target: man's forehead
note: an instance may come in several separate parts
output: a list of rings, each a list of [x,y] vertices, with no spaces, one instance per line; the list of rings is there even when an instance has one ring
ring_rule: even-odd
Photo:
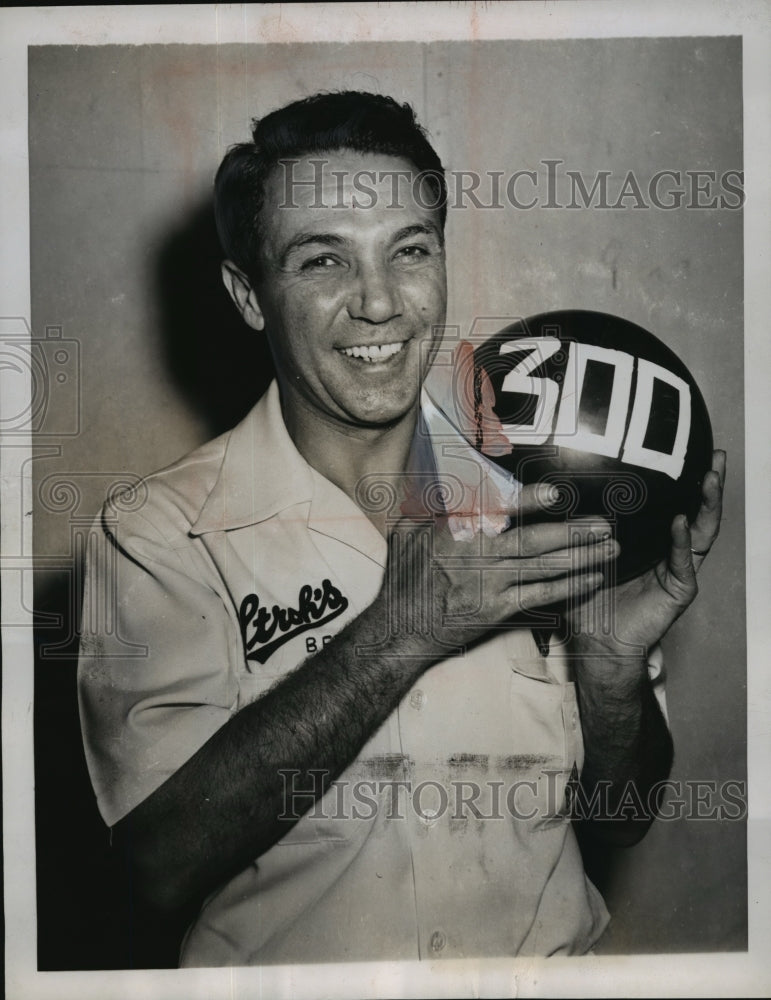
[[[308,209],[321,214],[327,211],[353,210],[378,214],[383,208],[393,213],[400,210],[420,213],[431,219],[436,209],[436,193],[427,176],[406,158],[378,153],[361,153],[349,150],[337,150],[283,160],[271,172],[266,187],[265,208],[270,215],[275,210]]]

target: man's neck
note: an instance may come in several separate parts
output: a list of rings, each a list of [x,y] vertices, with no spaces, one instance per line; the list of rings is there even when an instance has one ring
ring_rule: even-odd
[[[330,418],[326,419],[294,399],[288,406],[282,394],[282,411],[288,431],[299,452],[314,469],[337,486],[360,506],[357,488],[365,476],[378,476],[402,498],[403,477],[412,447],[418,411],[417,406],[396,423],[383,427],[366,427],[348,426]],[[386,535],[385,515],[363,510],[381,532]]]

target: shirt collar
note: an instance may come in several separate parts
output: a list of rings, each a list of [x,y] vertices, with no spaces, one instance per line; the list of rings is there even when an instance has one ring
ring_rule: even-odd
[[[509,496],[518,490],[520,485],[513,475],[493,462],[475,448],[448,418],[424,388],[421,398],[421,426],[424,435],[429,438],[436,469],[440,477],[444,475],[458,475],[461,467],[457,463],[458,458],[467,464],[470,471],[460,475],[461,482],[467,486],[477,481],[476,476],[480,475],[491,482],[503,496]]]
[[[247,415],[229,434],[218,476],[191,531],[194,536],[214,531],[235,529],[264,521],[292,506],[308,504],[308,515],[312,526],[319,530],[321,525],[348,519],[348,531],[352,529],[351,518],[354,513],[364,516],[348,497],[311,468],[295,447],[283,421],[278,383],[274,380],[264,395]],[[470,485],[481,474],[492,479],[501,489],[511,489],[512,478],[477,452],[447,419],[423,389],[421,397],[421,409],[408,470],[429,477]],[[368,519],[361,532],[369,534],[368,527],[380,537]]]
[[[311,501],[314,491],[312,470],[297,450],[285,426],[281,410],[278,384],[274,379],[267,391],[249,413],[228,435],[224,455],[216,481],[191,531],[195,535],[213,531],[235,529],[264,521],[288,507]]]

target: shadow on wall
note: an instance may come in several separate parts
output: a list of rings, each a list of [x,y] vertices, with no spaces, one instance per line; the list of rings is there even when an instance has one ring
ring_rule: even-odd
[[[275,372],[265,336],[252,330],[243,322],[223,285],[220,273],[222,255],[215,227],[212,202],[208,197],[163,241],[158,257],[156,272],[156,298],[160,305],[163,343],[168,371],[173,381],[196,416],[206,422],[213,437],[227,430],[240,420],[267,388]]]
[[[35,572],[35,742],[38,938],[38,965],[41,970],[144,968],[175,966],[185,921],[153,921],[149,914],[140,914],[122,861],[110,847],[110,834],[99,816],[87,772],[80,734],[76,689],[77,649],[81,574],[74,565],[69,572]],[[203,421],[209,438],[223,432],[241,419],[264,391],[273,377],[273,367],[265,339],[244,325],[220,280],[221,253],[208,198],[161,241],[156,263],[154,291],[161,318],[162,348],[169,376],[197,418]]]
[[[123,860],[110,846],[110,832],[100,818],[87,772],[80,733],[76,688],[77,645],[73,627],[72,574],[62,572],[35,574],[35,704],[34,708],[38,967],[42,971],[174,967],[184,928],[178,920],[159,921],[149,914],[140,915]],[[46,615],[60,618],[61,625],[45,625]]]

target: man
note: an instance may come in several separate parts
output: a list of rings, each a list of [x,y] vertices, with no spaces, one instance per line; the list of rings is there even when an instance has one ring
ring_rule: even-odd
[[[619,550],[604,520],[540,521],[550,497],[497,476],[459,437],[451,470],[431,436],[448,432],[447,421],[420,388],[445,324],[444,181],[441,163],[408,107],[371,94],[317,95],[270,114],[254,127],[253,142],[231,149],[217,174],[216,203],[226,286],[247,325],[269,338],[278,380],[238,427],[146,481],[147,502],[133,515],[104,508],[86,584],[92,593],[106,591],[115,620],[84,631],[80,672],[81,712],[89,766],[103,817],[128,853],[138,893],[163,914],[198,908],[181,950],[182,965],[583,953],[595,944],[608,921],[604,903],[584,874],[569,814],[570,785],[579,771],[585,793],[608,787],[610,812],[631,782],[644,803],[671,766],[671,742],[649,680],[645,655],[696,595],[693,553],[706,554],[718,532],[724,456],[704,481],[704,504],[693,526],[675,518],[670,559],[655,570],[613,591],[616,624],[609,635],[590,627],[607,603],[599,590]],[[575,683],[559,676],[558,656],[541,657],[521,614],[558,604],[565,610]],[[591,825],[616,842],[632,843],[646,830],[650,815],[595,818]],[[461,482],[461,500],[453,506],[446,487]],[[127,643],[148,650],[145,657],[126,656]]]

